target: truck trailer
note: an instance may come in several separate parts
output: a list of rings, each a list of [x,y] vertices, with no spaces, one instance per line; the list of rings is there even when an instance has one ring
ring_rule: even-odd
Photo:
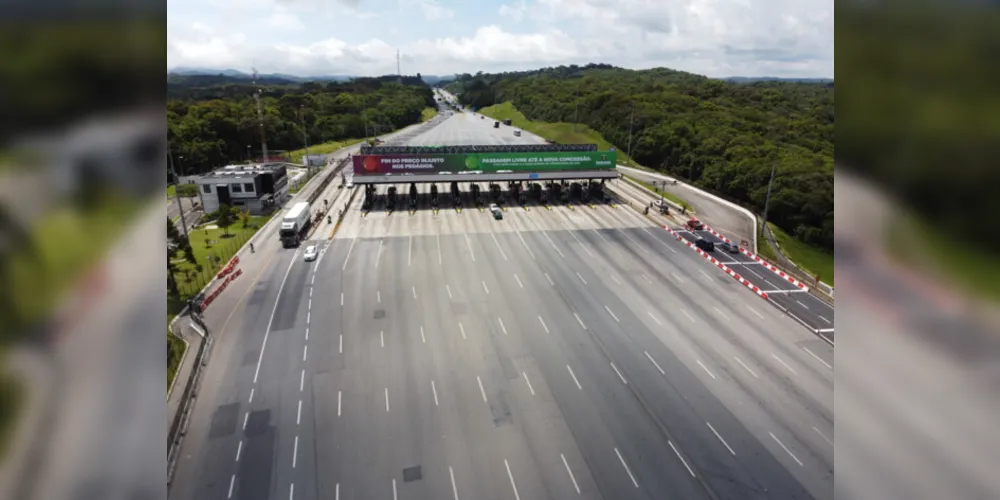
[[[297,202],[289,211],[284,214],[279,231],[279,236],[284,248],[297,247],[306,236],[306,234],[311,224],[310,213],[310,202]]]

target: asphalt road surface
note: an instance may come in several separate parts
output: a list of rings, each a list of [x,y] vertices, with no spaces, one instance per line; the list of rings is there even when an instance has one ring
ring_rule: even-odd
[[[594,206],[509,208],[501,221],[477,209],[362,214],[358,195],[333,240],[317,232],[320,258],[304,263],[300,250],[278,251],[221,332],[190,426],[171,493],[172,498],[307,499],[710,498],[833,498],[833,350],[670,235],[626,207]],[[457,114],[410,144],[503,143],[514,139],[509,126],[496,129],[470,114]]]

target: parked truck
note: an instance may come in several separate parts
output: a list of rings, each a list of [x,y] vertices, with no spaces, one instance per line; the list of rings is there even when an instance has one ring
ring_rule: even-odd
[[[279,236],[284,248],[297,247],[306,237],[307,232],[311,224],[310,215],[310,202],[298,202],[283,216],[279,231]]]

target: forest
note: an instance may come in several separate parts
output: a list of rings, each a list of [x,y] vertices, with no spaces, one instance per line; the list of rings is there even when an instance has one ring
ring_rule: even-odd
[[[834,84],[773,81],[730,83],[669,69],[629,70],[601,64],[593,64],[497,74],[461,74],[445,88],[457,94],[463,104],[476,108],[509,101],[530,120],[546,122],[572,122],[586,124],[640,164],[662,171],[762,213],[773,166],[775,175],[767,218],[800,241],[832,251],[834,236]]]
[[[435,106],[432,90],[417,76],[403,78],[401,85],[395,76],[360,78],[345,82],[298,83],[276,79],[259,82],[265,135],[269,151],[287,151],[303,148],[307,137],[310,145],[386,132],[419,122],[424,108]],[[230,77],[200,75],[194,76],[170,75],[167,84],[167,121],[170,146],[181,175],[191,175],[259,156],[261,140],[258,116],[251,80]]]

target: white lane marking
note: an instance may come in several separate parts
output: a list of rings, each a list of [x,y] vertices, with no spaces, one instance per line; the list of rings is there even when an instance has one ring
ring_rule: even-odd
[[[267,342],[274,318],[285,282],[296,259],[297,252],[293,256],[280,285],[275,303],[270,316],[263,341],[254,375],[253,384],[257,382],[261,365]]]
[[[241,440],[239,443],[238,448],[235,459],[236,462],[240,461],[239,460],[241,455],[242,445],[243,441]]]
[[[310,285],[314,285],[315,277],[315,270],[311,278]],[[312,290],[310,290],[310,295],[311,297]]]
[[[522,234],[518,230],[517,232],[518,236],[526,250],[527,250],[533,261],[537,259],[535,257],[523,238]]]
[[[560,455],[569,476],[578,494],[582,494],[576,480],[570,467],[564,455],[561,452]]]
[[[806,347],[801,347],[808,353],[828,368],[833,370],[833,367]]]
[[[713,307],[715,310],[724,320],[729,321],[731,320],[728,317],[722,310],[717,307]]]
[[[714,379],[716,379],[716,376],[702,363],[700,359],[695,361]]]
[[[616,373],[620,378],[622,380],[623,384],[628,384],[627,380],[625,378],[613,362],[609,363]]]
[[[658,325],[662,326],[662,323],[651,313],[653,312],[648,312],[648,314]]]
[[[521,372],[524,377],[528,386],[529,390],[533,396],[535,395],[535,391],[534,391],[529,379],[525,372]]]
[[[412,238],[413,240],[412,234],[409,238],[408,249],[408,266],[412,265],[411,264],[412,254]]]
[[[248,404],[252,403],[253,398],[254,394],[254,388],[251,388],[251,390],[248,401]]]
[[[415,288],[415,286],[411,286],[412,294],[415,300],[417,299],[417,294]]]
[[[455,480],[453,470],[451,466],[449,466],[449,472],[453,489],[453,493],[454,497],[455,500],[459,500],[456,483]]]
[[[294,483],[291,483],[290,485],[289,496],[289,500],[293,500],[294,498]]]
[[[450,289],[450,285],[446,285],[446,290],[448,294],[450,300],[454,298]]]
[[[549,328],[548,330],[547,326],[541,316],[539,314],[538,318],[544,329],[546,333],[549,333]]]
[[[355,238],[352,239],[352,242],[349,248],[349,250],[342,267],[342,271],[345,270],[354,246],[357,240],[356,236]]]
[[[381,303],[380,292],[381,291],[377,290],[377,302],[380,303]]]
[[[576,274],[581,281],[582,281],[584,285],[587,285],[587,283],[583,277],[581,276],[579,272],[576,272]]]
[[[437,394],[435,382],[432,379],[431,383],[435,406],[439,406],[438,394]]]
[[[342,291],[341,296],[340,305],[343,306],[344,306],[344,294]]]
[[[309,304],[310,309],[311,307],[311,300],[313,293],[314,288],[310,287],[309,296],[310,299]],[[315,275],[313,275],[313,280],[315,277]]]
[[[690,321],[695,322],[696,322],[696,320],[691,314],[686,311],[687,310],[682,308],[680,309],[683,314],[688,317]]]
[[[762,278],[765,283],[767,283],[770,287],[775,288],[779,288],[772,283],[767,280]]]
[[[305,371],[306,370],[302,369],[300,375],[300,392],[304,392],[304,377]]]
[[[607,312],[614,318],[616,322],[620,322],[617,316],[605,305],[606,306],[604,306]]]
[[[297,463],[297,456],[298,444],[299,440],[297,435],[296,434],[294,441],[292,467],[295,468]]]
[[[800,466],[803,466],[803,463],[777,438],[774,434],[769,432],[770,436],[793,458]]]
[[[463,324],[460,322],[459,321],[459,325],[462,337],[464,338],[462,339],[467,339]]]
[[[343,334],[340,334],[339,337],[339,353],[342,354],[343,352]]]
[[[551,278],[547,273],[544,273],[546,278],[547,278],[548,282],[549,280],[550,285],[554,286],[554,283]]]
[[[514,478],[513,477],[508,461],[505,458],[505,465],[515,496],[515,500],[520,500],[520,499]]]
[[[821,315],[818,315],[819,318],[824,321],[828,324],[832,324],[833,323]]]
[[[640,487],[639,486],[636,480],[632,474],[629,468],[621,454],[617,448],[614,448],[614,450],[619,459],[636,488]]]
[[[475,262],[475,256],[471,246],[471,243],[469,238],[468,235],[465,235],[465,238],[470,255],[473,262]]]
[[[582,387],[579,382],[574,373],[569,365],[566,365],[567,368],[576,385],[578,386],[578,389],[582,390]]]
[[[311,320],[311,312],[307,312],[307,319],[306,323],[309,324]]]
[[[547,232],[543,232],[543,234],[550,243],[553,248],[557,251],[561,258],[565,259],[565,256],[554,243],[548,235]]]
[[[686,468],[692,477],[695,477],[695,473],[671,441],[668,441],[668,443],[674,452],[675,454]]]
[[[757,311],[753,308],[751,306],[747,305],[747,308],[761,319],[763,319],[763,316]]]
[[[379,249],[378,249],[376,262],[374,266],[376,270],[378,268],[382,251],[384,240],[380,240]]]
[[[661,368],[652,356],[646,351],[644,351],[645,354],[650,361],[651,361],[661,374],[665,375],[665,371]]]
[[[772,353],[772,357],[775,359],[784,366],[790,371],[794,374],[797,375],[797,374],[794,369],[787,364],[776,355],[776,354]]]
[[[801,306],[807,310],[809,310],[808,306],[807,306],[800,301],[796,300],[797,303]]]
[[[725,446],[730,452],[731,454],[735,456],[736,455],[734,451],[722,437],[714,428],[710,423],[706,421],[706,423],[708,426],[716,436]]]
[[[611,276],[612,280],[616,282],[619,285],[621,285],[621,282],[617,279],[615,275],[612,274]]]
[[[601,232],[596,229],[592,229],[605,243],[608,246],[620,257],[623,257],[623,255],[616,245],[611,245],[610,243]]]
[[[247,423],[248,423],[249,412],[248,410],[245,414],[245,416],[242,428],[245,430],[246,428]]]
[[[498,318],[498,321],[502,330],[504,335],[508,335],[507,331],[502,320],[502,318]]]
[[[308,341],[309,335],[309,328],[308,326],[305,330],[305,340]]]
[[[335,500],[339,500],[339,483],[336,483],[335,492]]]
[[[306,361],[308,345],[304,345],[303,352],[303,361]]]
[[[675,273],[671,273],[674,278],[681,283],[685,283],[685,280]]]
[[[297,412],[296,425],[300,425],[301,421],[302,402],[301,398],[298,402]]]
[[[440,234],[436,235],[437,245],[437,252],[439,265],[443,264],[442,263],[442,258],[440,240]]]
[[[384,338],[384,331],[380,331],[380,337],[381,347],[385,348],[384,347],[385,345]]]
[[[703,270],[699,269],[699,272],[704,275],[706,279],[711,280],[712,280],[712,277]]]
[[[234,489],[235,478],[235,474],[234,473],[231,477],[227,498],[232,498],[233,489]]]
[[[389,412],[389,404],[388,391],[386,387],[384,390],[385,397],[385,401],[386,411]]]
[[[481,280],[481,282],[486,294],[489,294],[489,290],[485,282]]]
[[[426,343],[426,340],[423,327],[421,325],[420,330],[421,338],[423,343]]]
[[[479,376],[477,376],[477,380],[481,393],[483,400],[488,403],[487,397],[484,389],[483,385]]]
[[[338,405],[337,407],[338,409],[337,414],[339,418],[341,416],[342,402],[342,391],[338,391]]]
[[[576,312],[573,312],[574,316],[577,320],[578,322],[584,330],[587,330],[587,328],[585,324],[582,321]]]
[[[591,257],[595,257],[595,256],[589,249],[587,245],[583,245],[585,244],[576,236],[574,232],[570,232],[571,235],[580,246],[584,248],[584,249]]]
[[[754,377],[759,379],[759,376],[747,365],[739,358],[734,356],[734,359],[749,372],[754,376]]]
[[[517,274],[514,274],[515,279],[521,288],[524,288],[522,283],[519,278]]]
[[[397,491],[396,480],[392,478],[393,500],[398,500]]]
[[[831,445],[834,445],[833,441],[828,438],[820,431],[815,427],[813,427],[814,431],[816,431],[825,441]]]
[[[641,275],[647,282],[647,283],[651,284],[653,283],[648,276],[644,273]]]
[[[491,233],[491,235],[494,241],[504,260],[506,261],[508,260],[505,254],[505,253],[500,246],[498,241],[495,235],[495,233]]]

